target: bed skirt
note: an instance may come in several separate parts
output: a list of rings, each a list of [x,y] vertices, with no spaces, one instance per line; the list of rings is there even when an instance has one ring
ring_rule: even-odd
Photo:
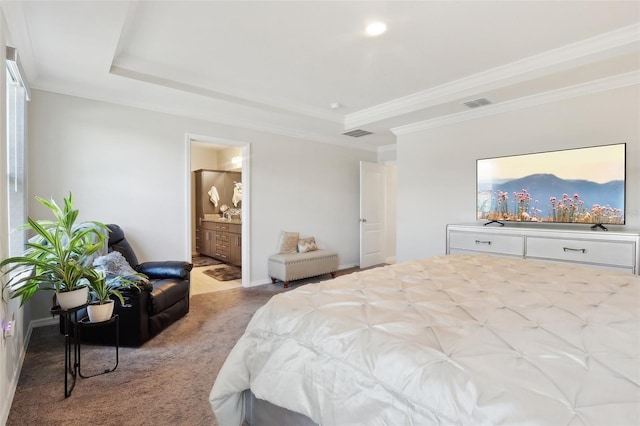
[[[245,418],[242,426],[319,426],[309,418],[299,413],[275,405],[263,400],[256,398],[254,394],[249,390],[244,390]]]

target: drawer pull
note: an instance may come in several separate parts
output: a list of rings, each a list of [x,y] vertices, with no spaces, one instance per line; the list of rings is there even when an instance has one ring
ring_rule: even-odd
[[[586,253],[586,249],[582,248],[582,249],[571,248],[567,247],[563,247],[563,251],[566,252],[577,252]]]
[[[475,240],[475,244],[479,245],[483,244],[484,245],[490,245],[493,243],[490,241],[485,241],[479,240]]]

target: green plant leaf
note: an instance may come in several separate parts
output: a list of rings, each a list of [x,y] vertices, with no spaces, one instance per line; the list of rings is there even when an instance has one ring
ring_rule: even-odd
[[[39,290],[53,290],[57,292],[71,290],[84,285],[89,285],[97,279],[95,268],[90,262],[90,257],[102,248],[106,237],[102,231],[108,231],[108,227],[100,222],[93,221],[76,224],[79,212],[73,208],[73,197],[71,193],[64,200],[63,209],[53,200],[36,197],[39,202],[50,210],[56,220],[35,220],[29,217],[26,223],[19,228],[32,230],[37,235],[25,244],[25,249],[21,256],[16,256],[1,260],[0,267],[5,275],[9,274],[9,280],[4,284],[4,288],[9,290],[11,297],[22,297],[21,304],[25,303]]]

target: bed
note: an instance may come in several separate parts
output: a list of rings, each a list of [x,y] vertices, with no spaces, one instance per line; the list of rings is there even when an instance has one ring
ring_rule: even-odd
[[[245,419],[251,424],[253,404],[249,398],[323,425],[418,425],[441,424],[468,425],[640,425],[640,279],[637,275],[575,265],[481,255],[448,255],[376,268],[301,287],[274,297],[257,311],[218,374],[208,399],[220,425],[240,425]]]

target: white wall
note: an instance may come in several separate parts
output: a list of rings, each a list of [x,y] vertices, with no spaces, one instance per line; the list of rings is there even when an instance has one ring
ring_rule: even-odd
[[[19,300],[13,299],[6,301],[6,295],[0,299],[0,324],[9,320],[15,320],[15,336],[5,338],[0,329],[0,424],[5,424],[7,419],[19,376],[21,366],[25,353],[28,339],[27,332],[28,326],[25,322],[25,309],[19,308]],[[8,186],[7,177],[7,154],[6,149],[7,143],[6,102],[6,74],[3,70],[0,74],[0,201],[0,245],[0,259],[7,257],[9,249],[9,236],[7,228],[8,218],[8,213],[5,202],[8,198],[7,190]],[[5,64],[6,38],[4,18],[0,10],[0,63]],[[3,276],[0,280],[0,286],[6,282]]]
[[[73,192],[81,220],[97,220],[107,223],[117,223],[123,227],[140,260],[190,259],[191,249],[188,227],[191,211],[188,201],[190,168],[187,164],[188,144],[184,135],[195,134],[251,144],[250,279],[253,284],[270,282],[267,275],[267,257],[274,252],[280,230],[296,231],[316,237],[320,245],[337,250],[342,267],[357,264],[359,253],[358,219],[359,161],[375,161],[376,154],[348,148],[263,133],[191,119],[35,90],[29,106],[29,214],[39,219],[46,211],[32,199],[34,195],[61,200],[69,191]],[[43,306],[32,318],[47,316]]]
[[[474,222],[476,210],[475,201],[475,162],[478,158],[627,142],[627,161],[626,226],[612,229],[640,232],[640,91],[638,85],[595,94],[587,95],[463,122],[397,136],[398,194],[398,261],[420,258],[445,253],[446,241],[445,228],[448,223]]]
[[[385,221],[386,225],[385,234],[386,263],[395,263],[396,259],[396,245],[397,223],[397,167],[394,160],[393,164],[387,164],[385,170],[385,190],[386,216]]]
[[[0,358],[1,362],[0,385],[0,424],[5,424],[11,400],[9,395],[10,383],[17,370],[16,360],[9,356],[6,344],[0,333]],[[6,115],[6,74],[4,71],[0,77],[0,149],[0,183],[0,199],[7,200],[7,163],[6,142],[7,138]],[[0,226],[0,258],[5,258],[8,254],[8,234],[6,226]],[[1,63],[5,63],[6,59],[5,53],[6,49],[4,31],[4,20],[0,11],[0,59]],[[4,302],[4,298],[0,298],[0,323],[10,315],[7,304]],[[6,209],[2,208],[0,211],[0,223],[6,224],[8,220]],[[4,284],[5,279],[0,277],[0,284]]]

